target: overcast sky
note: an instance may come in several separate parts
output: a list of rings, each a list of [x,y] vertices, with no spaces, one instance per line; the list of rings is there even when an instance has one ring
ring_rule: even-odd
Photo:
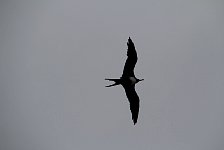
[[[224,4],[223,0],[135,0],[47,0],[32,1],[24,0],[9,0],[0,2],[0,150],[7,150],[142,150],[223,150],[224,144],[224,10]],[[140,111],[138,123],[134,126],[131,117],[128,101],[122,87],[105,88],[109,83],[103,79],[107,77],[117,78],[121,76],[126,57],[127,43],[129,35],[135,44],[139,58],[135,71],[136,77],[146,79],[135,86],[140,98]]]

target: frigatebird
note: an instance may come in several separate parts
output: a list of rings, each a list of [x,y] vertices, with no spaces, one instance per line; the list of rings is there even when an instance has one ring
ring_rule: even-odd
[[[134,73],[134,69],[138,59],[136,49],[135,51],[135,46],[130,37],[129,38],[127,44],[128,47],[127,52],[127,59],[124,67],[122,77],[121,75],[120,79],[110,79],[106,78],[105,80],[114,81],[115,83],[111,85],[106,86],[106,87],[110,87],[118,85],[122,85],[125,90],[125,92],[130,104],[130,109],[132,114],[132,118],[134,125],[137,123],[138,116],[139,110],[139,98],[135,90],[135,84],[145,79],[139,79],[135,77]]]

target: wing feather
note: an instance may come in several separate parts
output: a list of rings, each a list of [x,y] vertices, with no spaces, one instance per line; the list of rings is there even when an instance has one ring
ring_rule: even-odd
[[[122,77],[125,77],[134,76],[134,68],[137,62],[137,52],[136,52],[134,44],[130,38],[130,36],[127,43],[128,48],[127,53],[127,55],[128,57],[125,63],[124,69],[123,72]]]
[[[139,98],[135,90],[135,86],[134,85],[132,86],[127,86],[129,87],[124,86],[125,92],[130,104],[130,108],[132,115],[132,119],[135,125],[137,122],[139,111]]]

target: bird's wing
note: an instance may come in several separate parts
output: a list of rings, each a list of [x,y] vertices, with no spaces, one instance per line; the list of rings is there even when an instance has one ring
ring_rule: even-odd
[[[125,90],[126,95],[130,103],[130,108],[132,115],[132,119],[135,125],[137,122],[139,110],[139,98],[135,90],[135,86],[133,85],[131,86],[123,86]]]
[[[136,64],[138,58],[137,57],[137,52],[136,52],[134,44],[130,38],[130,36],[127,43],[128,48],[127,53],[127,55],[128,57],[125,63],[124,69],[123,72],[122,77],[127,77],[134,76],[134,68]]]

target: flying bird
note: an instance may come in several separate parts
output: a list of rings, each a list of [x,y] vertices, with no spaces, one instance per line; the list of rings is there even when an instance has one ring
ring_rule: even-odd
[[[130,37],[129,38],[127,44],[128,47],[127,52],[127,59],[124,67],[122,77],[121,75],[120,79],[110,79],[106,78],[105,80],[114,81],[114,84],[106,86],[106,87],[110,87],[118,85],[122,85],[125,91],[125,92],[130,104],[130,108],[132,115],[132,119],[134,124],[134,126],[137,122],[139,111],[139,98],[135,90],[135,84],[145,79],[139,79],[135,77],[134,73],[134,69],[138,59],[137,54],[134,43],[132,41]]]

